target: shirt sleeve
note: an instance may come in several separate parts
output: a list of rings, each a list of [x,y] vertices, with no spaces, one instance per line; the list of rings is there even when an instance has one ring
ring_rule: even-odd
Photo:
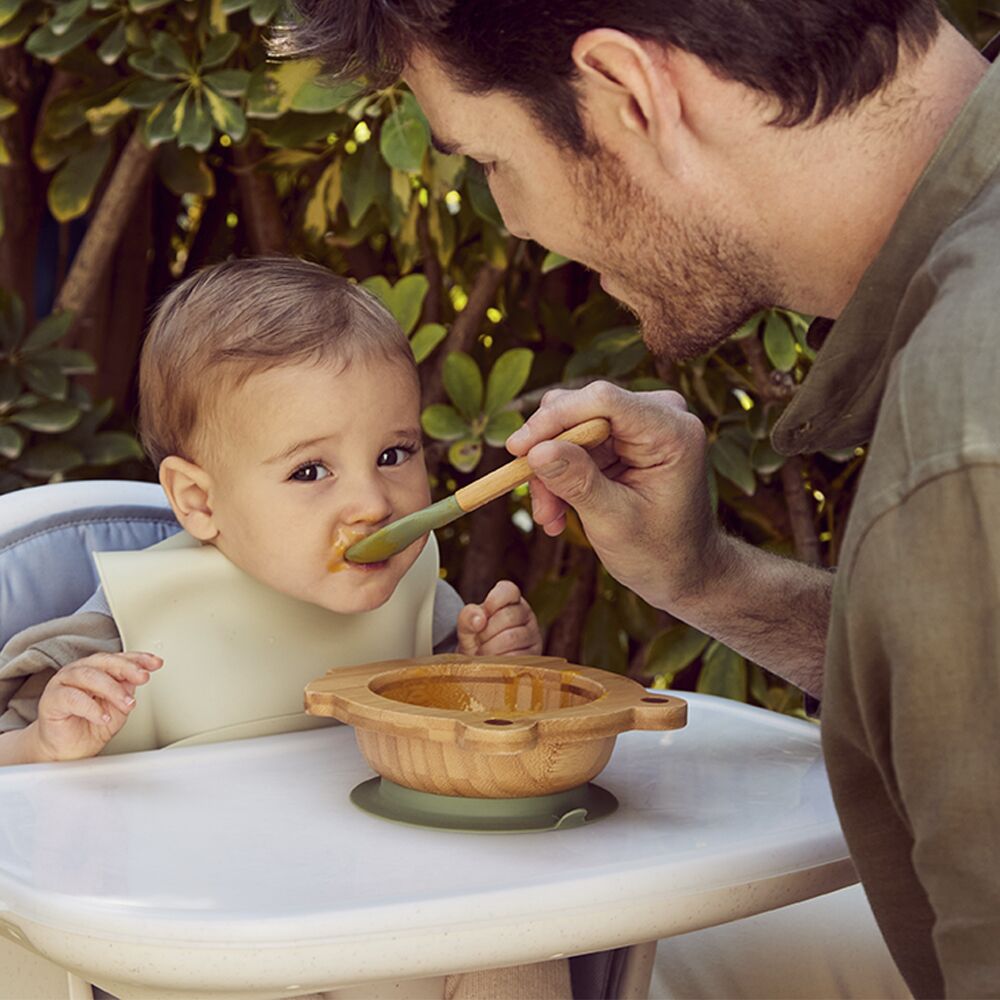
[[[11,637],[0,651],[0,731],[7,731],[26,727],[37,718],[38,701],[45,686],[58,669],[78,659],[95,653],[121,652],[122,643],[113,619],[108,615],[93,611],[85,611],[30,627]]]
[[[873,832],[898,823],[899,840],[911,853],[898,862],[911,868],[932,912],[931,932],[948,997],[994,997],[1000,974],[1000,796],[997,763],[997,735],[1000,731],[1000,466],[968,466],[926,482],[873,524],[859,545],[847,588],[851,703],[846,708],[824,698],[824,725],[841,724],[872,759],[886,797],[885,822],[874,823],[875,810],[861,817]],[[905,878],[884,887],[897,903],[906,898]],[[864,798],[854,798],[855,812],[864,807]],[[861,790],[846,788],[848,802]],[[865,859],[858,859],[863,878]]]
[[[465,603],[456,590],[444,580],[438,580],[436,586],[433,617],[432,639],[433,653],[455,652],[457,646],[457,635],[456,630],[458,617]]]

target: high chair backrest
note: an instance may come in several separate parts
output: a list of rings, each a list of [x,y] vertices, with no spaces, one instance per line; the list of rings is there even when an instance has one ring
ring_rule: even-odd
[[[158,484],[143,482],[98,480],[43,485],[0,495],[0,647],[19,631],[31,625],[74,613],[87,601],[99,584],[91,552],[147,548],[180,529]]]

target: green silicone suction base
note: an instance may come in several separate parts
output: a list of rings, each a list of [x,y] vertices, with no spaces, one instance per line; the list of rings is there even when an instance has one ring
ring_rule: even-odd
[[[455,797],[412,790],[376,776],[355,787],[350,796],[352,802],[364,811],[397,822],[430,828],[481,833],[505,833],[536,832],[578,827],[609,815],[617,809],[617,799],[608,791],[592,783],[550,795],[501,799]]]

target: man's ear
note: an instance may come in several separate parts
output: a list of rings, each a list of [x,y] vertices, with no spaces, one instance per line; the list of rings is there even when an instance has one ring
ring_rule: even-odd
[[[614,29],[599,28],[582,33],[573,44],[572,57],[581,77],[580,81],[589,115],[605,117],[603,132],[621,128],[650,142],[661,157],[671,148],[670,134],[681,119],[681,101],[669,68],[669,53],[662,47]]]
[[[204,542],[212,541],[219,534],[210,501],[211,489],[211,479],[208,473],[199,466],[176,455],[169,455],[159,465],[159,479],[177,519],[184,529],[194,537]]]

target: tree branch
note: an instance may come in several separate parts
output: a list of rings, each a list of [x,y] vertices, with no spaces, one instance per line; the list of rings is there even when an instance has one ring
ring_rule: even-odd
[[[286,227],[273,179],[269,174],[256,168],[263,155],[263,150],[259,140],[252,132],[245,142],[232,146],[231,152],[246,229],[248,243],[251,251],[254,255],[287,253],[289,248]]]

